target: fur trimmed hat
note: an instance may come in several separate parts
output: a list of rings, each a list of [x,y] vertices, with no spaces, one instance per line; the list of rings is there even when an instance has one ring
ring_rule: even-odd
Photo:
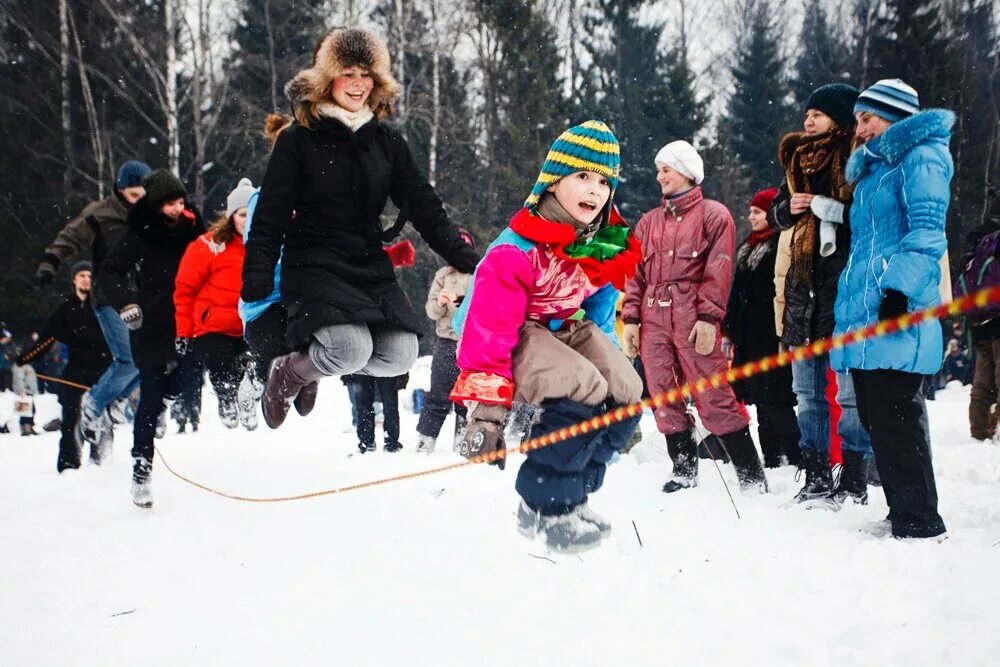
[[[355,28],[335,28],[326,34],[319,42],[314,50],[312,66],[297,73],[285,86],[285,92],[291,103],[297,117],[301,117],[298,112],[303,105],[330,101],[332,81],[347,69],[353,67],[360,67],[370,72],[375,84],[368,100],[368,105],[378,118],[383,118],[391,114],[393,103],[403,90],[392,74],[390,56],[386,42],[372,31]]]

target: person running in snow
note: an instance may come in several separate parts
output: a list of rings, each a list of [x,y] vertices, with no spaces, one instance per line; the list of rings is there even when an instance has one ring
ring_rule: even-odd
[[[850,210],[851,242],[847,265],[839,280],[835,307],[836,333],[843,333],[942,303],[940,260],[947,248],[945,228],[954,165],[949,150],[954,113],[944,110],[921,111],[917,91],[899,79],[885,79],[864,90],[854,106],[858,136],[865,143],[853,152],[847,166],[847,178],[854,186],[854,200]],[[870,438],[889,509],[888,518],[872,528],[873,532],[901,538],[941,537],[947,529],[937,509],[937,495],[928,430],[926,406],[921,391],[924,376],[937,373],[942,363],[942,327],[933,319],[906,330],[844,346],[830,353],[835,371],[852,373],[861,421]]]
[[[138,387],[139,374],[133,360],[127,327],[123,324],[117,312],[109,303],[109,297],[102,283],[102,264],[127,229],[126,218],[130,209],[144,194],[142,180],[152,172],[146,163],[130,160],[121,165],[117,173],[112,194],[103,200],[88,204],[78,216],[65,225],[45,252],[45,257],[38,267],[35,278],[37,285],[49,284],[62,266],[81,254],[90,254],[94,267],[92,280],[91,301],[112,356],[112,362],[100,379],[85,393],[80,406],[80,424],[83,438],[93,446],[113,436],[113,423],[128,397]],[[116,402],[121,409],[115,411]]]
[[[315,50],[312,67],[298,73],[285,88],[293,104],[296,122],[278,136],[266,172],[248,239],[241,297],[249,303],[263,299],[274,291],[275,265],[282,254],[281,294],[288,311],[287,343],[295,351],[274,361],[261,404],[268,427],[279,428],[300,390],[326,376],[354,373],[388,378],[407,372],[417,357],[420,324],[397,280],[382,244],[396,234],[407,217],[430,246],[456,268],[471,273],[478,258],[452,225],[437,194],[418,169],[404,137],[381,120],[388,116],[401,88],[392,76],[387,45],[371,31],[335,28],[322,39]],[[389,232],[383,231],[379,217],[390,197],[402,213]]]
[[[625,348],[630,357],[640,353],[650,393],[654,395],[726,371],[727,361],[720,346],[719,325],[725,315],[732,283],[735,224],[728,210],[718,202],[704,198],[700,186],[704,178],[703,161],[692,145],[685,141],[675,141],[664,146],[655,157],[656,177],[662,191],[662,205],[646,213],[636,225],[636,236],[641,243],[643,260],[634,277],[628,282],[623,310]],[[764,471],[748,428],[748,418],[727,383],[693,395],[699,416],[710,433],[719,436],[734,465],[742,490],[767,492]],[[665,435],[674,470],[662,491],[671,493],[697,485],[698,458],[694,422],[683,401],[657,408],[654,413],[659,430]]]
[[[56,341],[69,345],[69,361],[62,375],[62,379],[79,385],[90,386],[99,379],[111,362],[111,356],[90,301],[92,264],[87,260],[74,264],[71,272],[74,291],[54,311],[41,331],[38,343],[19,358],[18,364],[22,366],[45,351]],[[78,429],[80,401],[85,390],[66,384],[59,384],[59,401],[62,407],[61,432],[56,470],[60,473],[67,469],[78,469],[80,465],[82,439]],[[90,443],[90,458],[93,463],[101,465],[107,453],[106,449],[110,444],[110,434],[100,443]]]
[[[469,424],[459,451],[470,458],[504,449],[502,427],[514,403],[541,408],[540,420],[530,428],[532,438],[640,400],[642,380],[619,349],[614,331],[617,296],[639,259],[639,247],[612,204],[620,169],[619,142],[605,123],[591,120],[566,131],[554,141],[526,203],[490,247],[474,275],[472,289],[457,312],[453,325],[460,336],[457,360],[461,372],[452,393],[452,400],[464,402],[469,411]],[[521,500],[516,513],[518,530],[527,537],[541,536],[550,549],[576,551],[596,546],[612,527],[589,507],[587,495],[601,488],[609,460],[628,443],[639,416],[528,453],[514,483]]]
[[[736,252],[733,284],[721,329],[734,346],[733,365],[738,366],[778,353],[779,343],[774,322],[775,270],[778,236],[768,223],[766,216],[779,190],[772,188],[757,193],[751,201],[749,219],[752,230],[750,237]],[[800,434],[794,408],[796,403],[792,387],[791,370],[786,366],[733,383],[732,388],[738,399],[746,405],[757,405],[758,436],[766,468],[780,467],[783,455],[789,464],[798,465],[800,458],[799,442]]]
[[[187,247],[205,231],[201,216],[186,200],[184,184],[166,169],[159,169],[144,179],[145,195],[130,210],[127,220],[129,227],[104,263],[103,276],[111,304],[118,309],[121,319],[131,331],[132,349],[136,365],[139,369],[141,394],[133,429],[133,502],[140,507],[150,508],[153,502],[150,483],[154,439],[158,422],[167,405],[178,393],[175,309],[173,299],[177,270]],[[139,289],[134,293],[129,286],[134,282]]]
[[[459,375],[456,356],[459,337],[452,325],[453,316],[468,292],[471,275],[460,271],[451,266],[444,266],[435,273],[425,306],[427,316],[434,321],[437,337],[431,367],[431,385],[422,408],[417,428],[419,439],[417,452],[432,453],[441,428],[453,406],[456,415],[455,446],[463,440],[467,412],[464,406],[451,402],[450,393]],[[471,234],[463,228],[462,237],[471,247],[475,248],[475,242]]]
[[[838,83],[825,85],[814,91],[805,105],[804,132],[789,133],[780,142],[779,159],[787,174],[767,218],[773,228],[790,231],[790,258],[784,280],[784,312],[782,342],[791,349],[832,335],[837,281],[847,261],[850,242],[850,227],[846,223],[853,192],[844,172],[852,147],[854,123],[853,106],[860,92],[852,86]],[[836,490],[833,484],[830,462],[830,409],[825,395],[830,357],[822,356],[792,363],[793,389],[797,396],[801,454],[806,480],[795,500],[810,503],[851,500],[866,504],[868,469],[872,453],[870,441],[860,422],[853,382],[847,373],[837,375],[837,402],[843,410],[837,428],[842,441],[843,467]]]
[[[238,410],[237,393],[248,366],[247,346],[243,338],[243,325],[238,312],[238,305],[245,251],[243,237],[247,216],[247,203],[255,190],[251,180],[243,178],[228,195],[225,214],[195,243],[189,245],[180,263],[175,280],[174,300],[176,327],[176,351],[180,358],[192,352],[204,363],[218,400],[218,412],[224,427],[234,429],[241,423],[248,431],[257,428],[256,406],[247,411]]]

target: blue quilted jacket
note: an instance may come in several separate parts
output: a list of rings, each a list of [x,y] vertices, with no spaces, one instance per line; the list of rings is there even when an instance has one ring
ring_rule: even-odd
[[[906,295],[910,312],[940,304],[939,283],[941,279],[939,262],[946,249],[945,224],[954,165],[948,148],[955,114],[945,110],[927,110],[890,126],[884,134],[856,150],[847,164],[847,179],[856,185],[850,214],[851,240],[849,259],[839,281],[835,307],[836,333],[841,333],[875,323],[885,290],[893,289]],[[943,355],[942,330],[935,320],[904,331],[854,344],[831,352],[831,362],[836,371],[890,369],[920,374],[934,374],[941,368]]]

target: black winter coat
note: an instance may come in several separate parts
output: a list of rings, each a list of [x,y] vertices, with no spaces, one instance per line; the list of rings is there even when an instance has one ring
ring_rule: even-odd
[[[837,226],[836,251],[827,258],[819,255],[819,221],[815,226],[815,251],[813,259],[811,283],[795,283],[792,277],[793,267],[790,267],[785,286],[785,310],[783,319],[784,329],[781,340],[789,347],[808,344],[813,341],[831,336],[835,326],[834,311],[839,278],[846,264],[850,249],[850,226],[846,219],[851,206],[851,200],[845,203],[845,221]],[[795,226],[800,217],[790,213],[791,194],[787,183],[781,186],[767,217],[770,226],[777,230],[789,229]],[[828,171],[824,171],[809,176],[814,194],[831,196]]]
[[[778,353],[779,340],[775,329],[774,302],[775,291],[774,276],[779,234],[773,233],[768,239],[753,247],[746,241],[736,251],[733,282],[726,314],[721,328],[734,344],[734,367]],[[739,400],[749,405],[768,406],[795,405],[790,368],[786,366],[731,384]]]
[[[102,279],[112,306],[119,310],[132,303],[136,303],[142,311],[143,318],[141,328],[131,332],[131,347],[136,366],[141,370],[164,365],[175,359],[174,342],[175,334],[174,283],[180,261],[188,245],[205,231],[201,215],[189,205],[175,225],[168,225],[164,217],[143,198],[133,206],[128,215],[129,228],[104,263]],[[137,291],[130,290],[133,280]]]
[[[390,197],[435,252],[461,271],[472,272],[479,258],[449,221],[440,200],[415,163],[405,139],[386,124],[374,119],[354,132],[333,118],[315,120],[309,128],[295,123],[278,137],[267,167],[246,248],[243,276],[243,298],[247,301],[259,300],[271,292],[276,261],[282,252],[281,293],[289,312],[287,343],[295,349],[309,343],[314,332],[327,325],[361,322],[420,333],[422,325],[397,281],[390,260],[381,247],[388,239],[380,224],[381,213]]]
[[[111,363],[111,355],[91,304],[90,297],[82,300],[73,293],[68,296],[52,314],[44,327],[39,333],[39,343],[20,358],[19,363],[30,362],[56,341],[66,344],[68,348],[68,362],[61,377],[68,381],[89,386],[96,382]]]

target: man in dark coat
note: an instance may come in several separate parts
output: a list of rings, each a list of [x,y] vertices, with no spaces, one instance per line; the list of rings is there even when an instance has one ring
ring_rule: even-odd
[[[82,434],[92,445],[111,435],[111,422],[106,410],[114,400],[130,395],[138,385],[138,370],[133,362],[128,333],[117,312],[109,303],[109,296],[101,280],[102,266],[105,259],[116,246],[127,228],[126,218],[131,207],[146,194],[141,182],[151,171],[147,164],[131,160],[124,163],[119,169],[112,194],[103,200],[89,204],[61,230],[50,246],[46,249],[43,261],[39,264],[35,278],[37,285],[50,283],[60,267],[81,254],[89,254],[94,264],[93,287],[90,300],[113,359],[106,372],[85,395],[81,403],[80,421]]]
[[[90,262],[82,261],[73,266],[72,273],[73,293],[66,298],[51,316],[43,329],[35,346],[18,359],[18,364],[22,365],[39,356],[56,341],[65,343],[69,350],[69,359],[62,376],[67,383],[60,386],[59,397],[62,408],[62,420],[57,469],[60,473],[67,469],[80,468],[81,446],[77,430],[80,402],[86,387],[97,381],[111,361],[111,356],[90,301],[92,266]],[[106,438],[103,442],[91,443],[90,455],[91,461],[100,465],[106,453],[103,449],[110,443]]]

